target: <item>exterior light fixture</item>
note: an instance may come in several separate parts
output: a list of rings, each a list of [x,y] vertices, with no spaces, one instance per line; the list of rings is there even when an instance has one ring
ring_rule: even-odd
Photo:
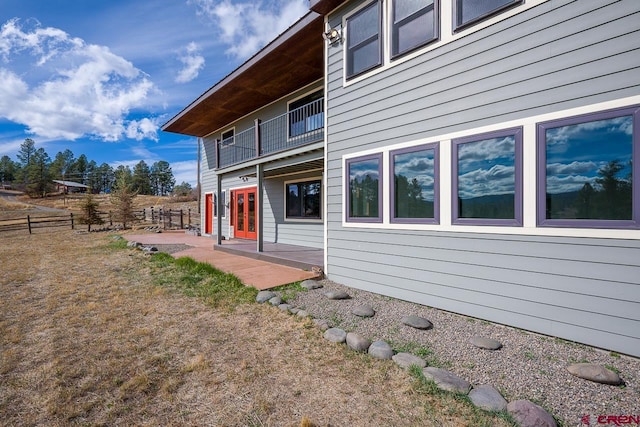
[[[342,38],[341,32],[341,28],[337,28],[332,28],[327,31],[323,33],[323,38],[328,41],[329,41],[330,45],[340,41]]]

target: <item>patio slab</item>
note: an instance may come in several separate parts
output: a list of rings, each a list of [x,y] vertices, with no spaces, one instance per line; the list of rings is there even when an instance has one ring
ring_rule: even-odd
[[[262,290],[317,277],[317,273],[261,260],[254,259],[213,249],[214,239],[207,237],[189,235],[183,232],[165,232],[163,233],[133,234],[122,235],[126,240],[139,242],[145,245],[180,244],[191,246],[191,248],[171,254],[175,258],[186,256],[201,262],[207,262],[222,271],[234,274],[246,285]]]

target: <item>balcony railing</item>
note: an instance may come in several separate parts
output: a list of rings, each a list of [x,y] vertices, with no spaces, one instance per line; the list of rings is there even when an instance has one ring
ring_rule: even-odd
[[[321,141],[324,137],[324,99],[321,98],[275,118],[262,122],[256,119],[256,125],[229,138],[217,142],[218,162],[216,167],[221,168],[244,162],[262,156],[286,150],[314,142]]]

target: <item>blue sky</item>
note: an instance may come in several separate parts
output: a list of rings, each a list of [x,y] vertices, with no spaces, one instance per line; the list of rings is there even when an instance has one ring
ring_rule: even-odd
[[[76,157],[82,154],[99,163],[134,165],[142,159],[150,165],[159,160],[167,160],[171,165],[177,182],[196,183],[196,138],[161,132],[160,126],[306,13],[308,5],[307,0],[134,0],[59,0],[52,2],[37,0],[2,0],[0,11],[0,156],[7,155],[15,161],[20,144],[27,138],[34,139],[37,148],[43,147],[52,159],[58,151],[71,150]]]

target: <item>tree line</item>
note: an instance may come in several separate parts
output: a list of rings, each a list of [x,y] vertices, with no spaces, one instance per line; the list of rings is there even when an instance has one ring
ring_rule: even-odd
[[[118,185],[126,184],[137,194],[162,196],[171,194],[182,195],[189,195],[192,190],[190,184],[185,182],[176,185],[170,164],[163,160],[155,162],[150,166],[142,160],[132,168],[121,164],[115,168],[106,163],[98,165],[94,160],[90,160],[83,154],[76,158],[71,150],[67,149],[57,153],[52,160],[43,148],[36,148],[35,142],[28,137],[21,145],[15,161],[5,155],[0,160],[0,185],[10,184],[13,188],[22,190],[30,195],[43,197],[53,189],[53,180],[70,181],[88,186],[92,193],[109,193],[117,189]]]

